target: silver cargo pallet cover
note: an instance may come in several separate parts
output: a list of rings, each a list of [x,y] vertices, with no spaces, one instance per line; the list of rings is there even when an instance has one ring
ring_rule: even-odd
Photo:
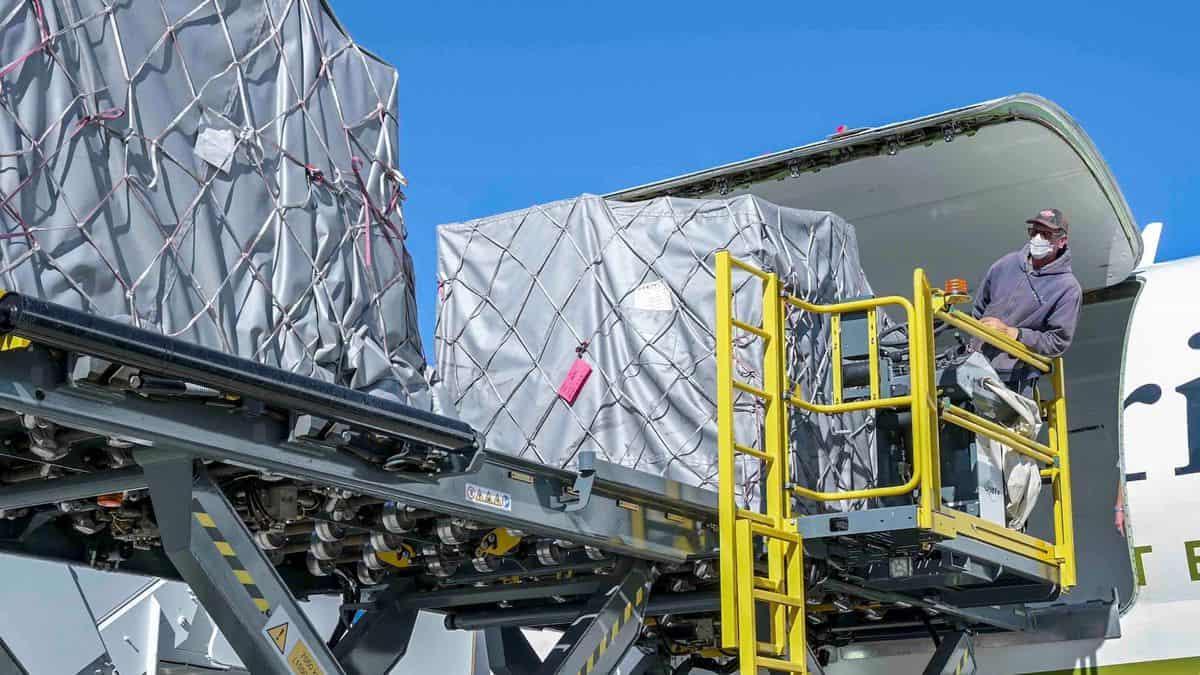
[[[872,294],[860,264],[854,227],[835,214],[780,207],[753,196],[701,200],[666,197],[631,203],[586,196],[439,228],[439,280],[441,300],[435,338],[436,380],[463,418],[484,434],[488,448],[564,468],[574,466],[580,450],[591,450],[608,461],[693,485],[715,489],[718,476],[715,337],[715,253],[722,250],[759,267],[779,272],[791,293],[821,304]],[[801,483],[832,490],[873,486],[876,473],[873,427],[861,413],[805,418],[793,425]],[[810,397],[829,402],[829,320],[806,311],[790,314],[789,376]],[[761,325],[762,285],[751,276],[735,274],[734,316]],[[761,386],[761,343],[747,334],[735,332],[737,378]],[[757,448],[760,410],[754,397],[740,393],[735,399],[737,441]],[[747,502],[756,501],[757,465],[739,466],[739,486]]]
[[[404,179],[396,167],[396,71],[355,44],[320,0],[275,0],[227,5],[176,0],[144,4],[36,0],[5,4],[0,17],[0,286],[276,366],[429,407],[401,205]]]

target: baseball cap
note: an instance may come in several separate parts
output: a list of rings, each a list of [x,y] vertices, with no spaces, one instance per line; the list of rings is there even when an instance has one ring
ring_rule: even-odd
[[[1036,215],[1025,221],[1028,224],[1039,224],[1051,229],[1060,231],[1064,233],[1068,232],[1069,226],[1068,222],[1062,211],[1056,208],[1040,210]]]

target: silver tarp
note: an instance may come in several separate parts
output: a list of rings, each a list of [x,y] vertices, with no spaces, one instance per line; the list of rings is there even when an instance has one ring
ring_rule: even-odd
[[[243,3],[166,0],[150,3],[113,3],[100,0],[0,2],[0,285],[273,365],[428,406],[428,395],[400,203],[404,181],[396,165],[396,70],[354,44],[320,0],[271,0]]]
[[[490,448],[562,467],[572,467],[580,450],[592,449],[604,460],[713,489],[717,479],[715,322],[715,252],[726,248],[737,258],[778,272],[792,294],[822,303],[872,294],[860,266],[854,228],[835,214],[779,207],[751,196],[722,200],[657,199],[630,204],[588,196],[439,228],[439,314],[435,339],[437,382],[464,419],[484,433]],[[831,491],[873,485],[875,476],[874,429],[867,415],[811,416],[795,414],[792,426],[800,483]],[[829,402],[828,319],[822,315],[789,312],[789,377],[813,400]],[[735,368],[740,379],[761,386],[761,343],[747,334],[735,334]],[[735,276],[735,316],[751,323],[761,323],[761,284],[750,275]],[[752,396],[736,396],[738,441],[759,448],[760,407]],[[739,469],[739,484],[750,502],[758,466],[746,463]],[[572,404],[572,383],[588,373]]]

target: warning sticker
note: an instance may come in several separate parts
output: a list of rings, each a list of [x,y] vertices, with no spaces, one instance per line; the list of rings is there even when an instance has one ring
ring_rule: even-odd
[[[289,623],[285,622],[274,627],[266,629],[267,634],[274,642],[280,654],[283,654],[287,643],[287,639]]]
[[[511,511],[512,507],[512,499],[510,494],[468,483],[465,489],[467,501],[477,504],[505,511]]]
[[[296,675],[323,675],[323,672],[317,664],[315,659],[307,647],[303,642],[297,641],[290,654],[287,660],[289,666]]]
[[[312,650],[302,638],[302,630],[291,628],[294,621],[282,607],[276,607],[261,630],[264,639],[268,640],[290,672],[294,675],[327,675],[326,671],[322,668]]]

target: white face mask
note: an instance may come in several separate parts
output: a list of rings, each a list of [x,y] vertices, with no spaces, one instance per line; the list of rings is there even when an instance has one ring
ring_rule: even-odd
[[[1030,254],[1033,258],[1038,259],[1044,258],[1054,251],[1052,245],[1046,238],[1039,234],[1033,237],[1030,241],[1029,248]]]

